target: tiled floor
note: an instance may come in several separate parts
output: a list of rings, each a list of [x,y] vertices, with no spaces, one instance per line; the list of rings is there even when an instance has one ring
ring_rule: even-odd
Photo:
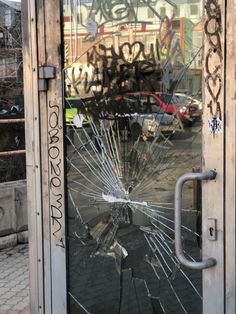
[[[29,279],[28,256],[28,245],[24,244],[22,245],[18,245],[12,248],[0,250],[0,314],[29,314]]]

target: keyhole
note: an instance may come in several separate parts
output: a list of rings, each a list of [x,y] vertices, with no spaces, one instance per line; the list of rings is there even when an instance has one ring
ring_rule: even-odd
[[[212,227],[209,228],[210,236],[213,237],[214,235],[214,228]]]

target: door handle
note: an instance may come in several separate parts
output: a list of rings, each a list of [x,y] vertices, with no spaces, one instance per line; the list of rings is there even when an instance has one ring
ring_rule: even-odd
[[[216,171],[211,170],[206,172],[200,173],[187,173],[181,176],[178,180],[176,184],[175,193],[175,249],[176,255],[179,260],[181,264],[191,269],[204,269],[209,268],[217,264],[215,258],[209,258],[205,260],[198,262],[194,262],[189,260],[184,256],[181,237],[181,219],[182,197],[182,192],[184,183],[191,180],[214,180],[217,174]]]

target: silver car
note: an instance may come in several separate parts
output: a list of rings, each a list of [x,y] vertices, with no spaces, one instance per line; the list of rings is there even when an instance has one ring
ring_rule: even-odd
[[[182,124],[180,120],[173,115],[170,115],[166,113],[161,109],[154,105],[148,106],[143,102],[139,99],[134,96],[126,96],[122,99],[124,99],[132,112],[132,114],[129,119],[129,126],[131,133],[131,137],[135,140],[141,136],[149,139],[157,137],[168,138],[172,137],[176,131],[182,130]]]
[[[169,115],[165,113],[134,113],[130,119],[130,125],[131,135],[134,140],[141,136],[148,138],[153,138],[157,137],[168,138],[172,137],[175,133],[177,131],[181,130],[181,122],[172,115]]]

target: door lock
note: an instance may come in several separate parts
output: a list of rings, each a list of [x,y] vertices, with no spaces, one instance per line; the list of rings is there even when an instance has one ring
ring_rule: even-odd
[[[216,219],[212,218],[208,218],[208,223],[207,227],[208,231],[208,240],[211,241],[216,241],[217,239],[217,230]]]

